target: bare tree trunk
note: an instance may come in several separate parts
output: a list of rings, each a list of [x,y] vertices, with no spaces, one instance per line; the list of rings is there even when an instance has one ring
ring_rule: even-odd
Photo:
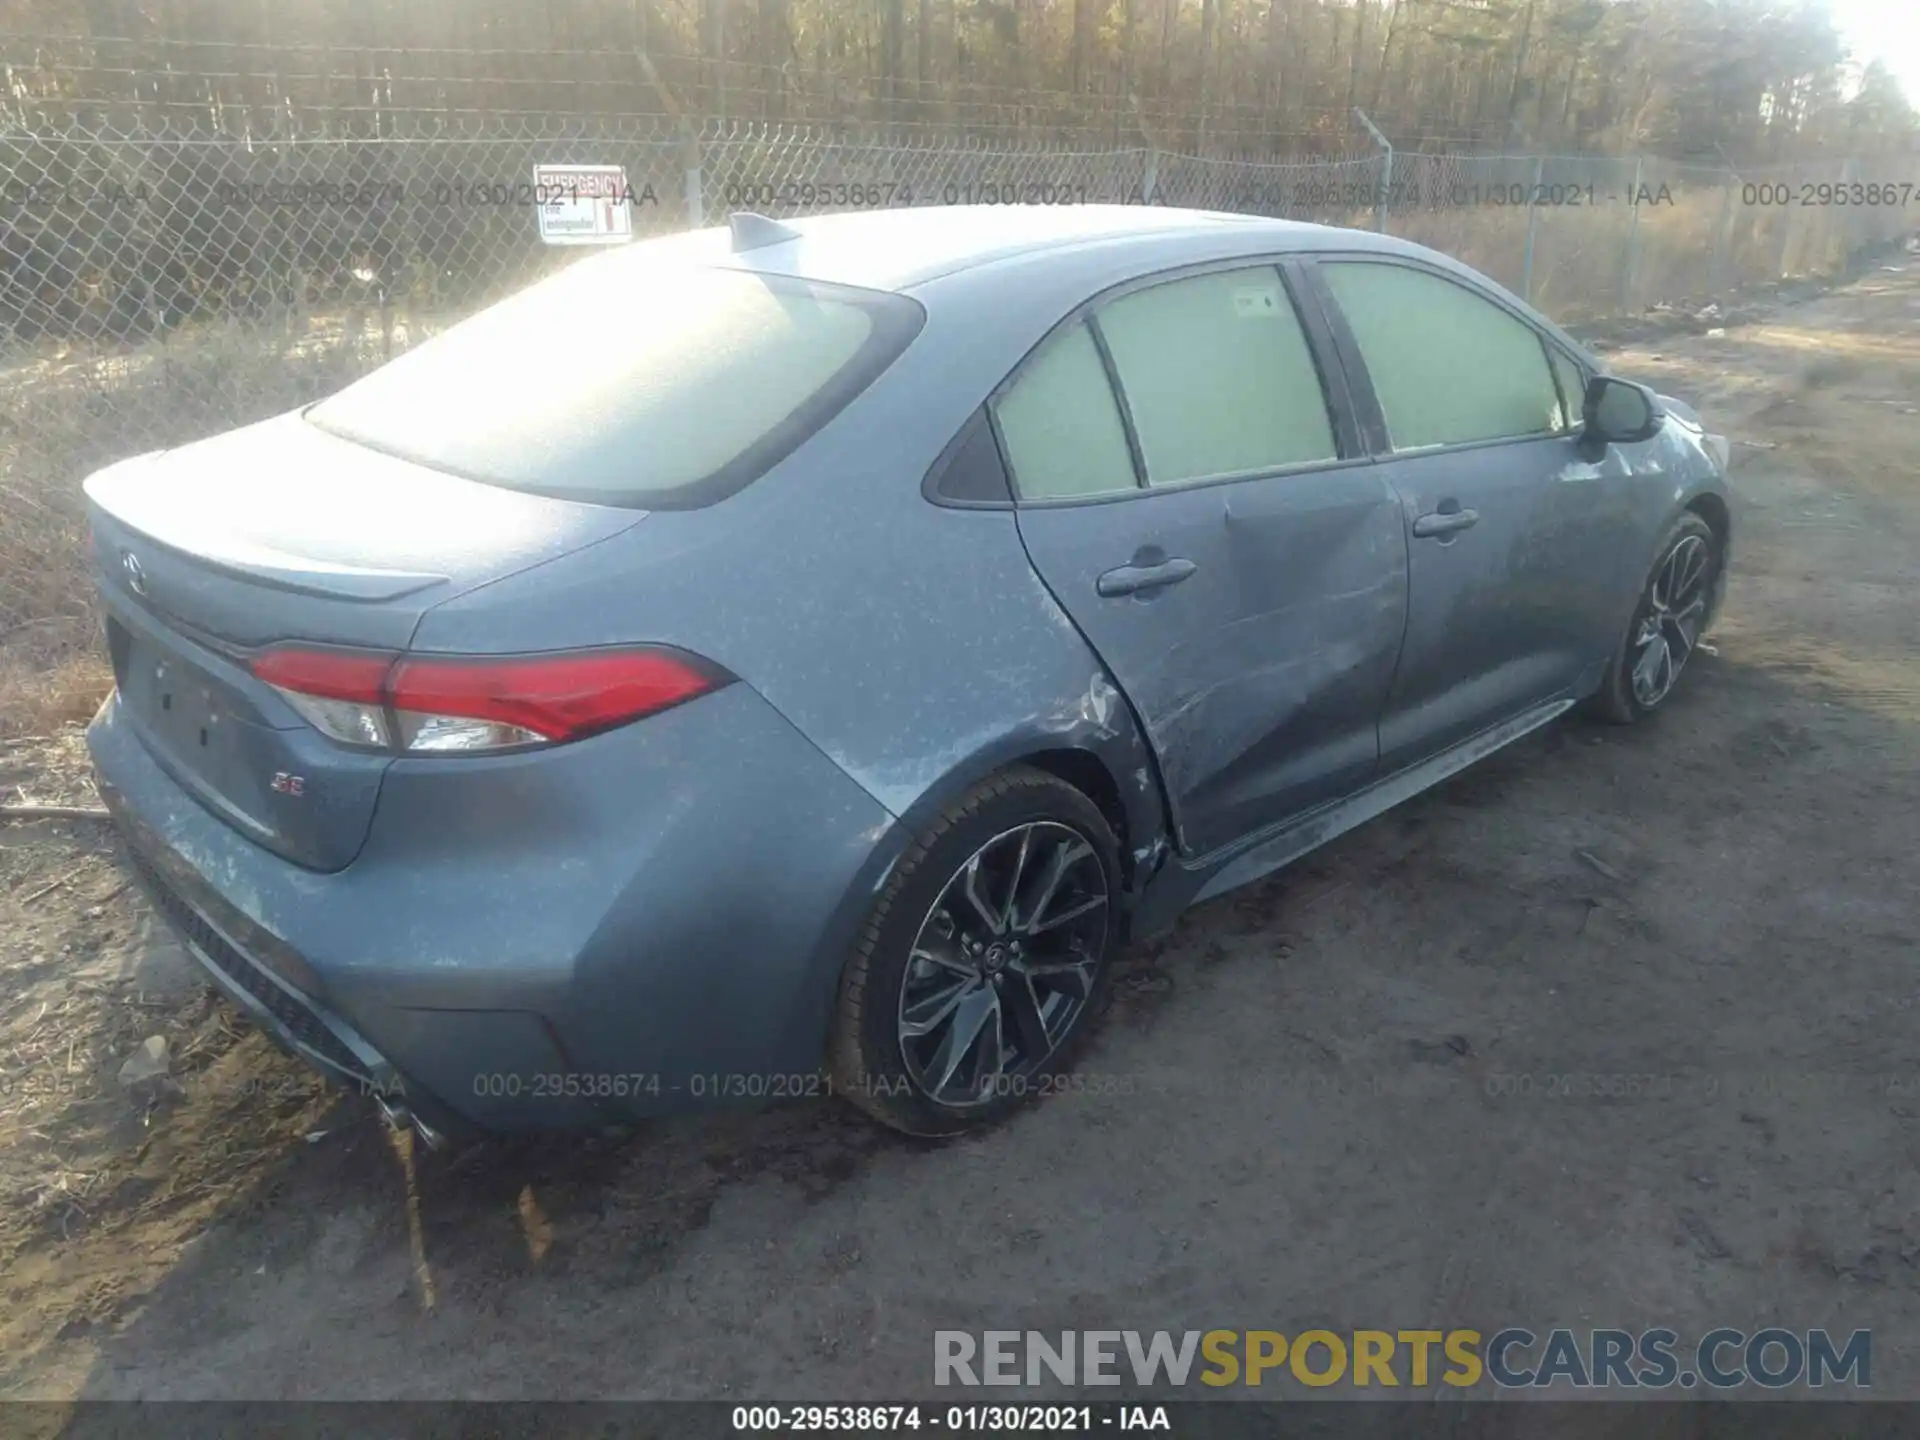
[[[1033,57],[1030,53],[1026,28],[1025,0],[1006,0],[1011,17],[1010,32],[1011,43],[1009,48],[1014,68],[1015,87],[1025,93],[1031,86]],[[1023,126],[1027,115],[1023,112],[1020,117]]]
[[[1069,90],[1077,95],[1083,90],[1086,70],[1087,33],[1093,0],[1072,0],[1071,15],[1071,32],[1069,66]]]
[[[1472,118],[1470,132],[1475,143],[1480,140],[1488,111],[1488,100],[1492,92],[1495,69],[1495,56],[1490,46],[1482,53],[1478,81],[1474,89]]]
[[[1461,56],[1441,46],[1428,55],[1429,65],[1433,67],[1431,100],[1421,108],[1422,128],[1429,130],[1444,126],[1443,134],[1450,137],[1462,128],[1460,93],[1463,87]]]
[[[1343,113],[1350,114],[1357,102],[1359,80],[1365,43],[1366,18],[1369,10],[1369,0],[1355,0],[1352,45],[1345,102]]]
[[[715,116],[726,115],[726,101],[724,68],[725,26],[725,0],[702,0],[701,14],[703,55],[708,69],[708,92]]]
[[[1290,17],[1289,7],[1284,0],[1268,0],[1267,23],[1267,87],[1270,108],[1276,121],[1284,118],[1286,109],[1285,60],[1286,32]]]
[[[946,72],[952,84],[956,89],[961,78],[962,49],[959,14],[959,0],[946,0],[945,11],[947,59]]]
[[[1403,11],[1406,7],[1406,0],[1393,0],[1389,11],[1379,66],[1366,111],[1378,123],[1381,104],[1392,61],[1394,45]]]
[[[1559,126],[1559,140],[1563,145],[1573,137],[1573,124],[1574,106],[1582,60],[1581,50],[1576,48],[1569,65]]]
[[[931,119],[929,109],[930,83],[932,75],[932,0],[917,0],[915,23],[915,109],[921,120]]]
[[[1766,135],[1772,158],[1778,160],[1787,158],[1791,139],[1800,117],[1804,101],[1804,82],[1796,78],[1778,92],[1779,103],[1768,121]]]
[[[1199,44],[1199,111],[1197,125],[1198,148],[1204,153],[1206,145],[1207,125],[1212,92],[1214,43],[1218,20],[1219,0],[1202,0],[1201,25]]]
[[[1527,0],[1521,31],[1518,41],[1506,108],[1505,133],[1509,141],[1516,136],[1518,128],[1518,113],[1521,88],[1528,59],[1530,39],[1537,0]]]
[[[890,120],[898,118],[900,84],[904,68],[904,0],[885,0],[882,21],[882,92],[886,117]]]
[[[788,0],[759,0],[759,43],[762,63],[775,68],[770,78],[770,94],[766,109],[772,117],[783,117],[786,109],[787,63],[791,46],[790,18],[788,12]]]
[[[1172,41],[1179,0],[1162,0],[1162,22],[1159,63],[1160,75],[1159,94],[1164,98],[1172,93]]]

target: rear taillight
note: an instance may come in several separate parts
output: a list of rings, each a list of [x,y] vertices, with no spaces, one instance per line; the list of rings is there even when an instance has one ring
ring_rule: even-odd
[[[251,661],[252,673],[274,687],[290,705],[321,732],[344,743],[382,748],[391,744],[392,725],[386,710],[385,684],[398,657],[388,654],[282,647],[258,653]]]
[[[251,659],[252,672],[279,692],[298,713],[329,737],[346,744],[421,753],[475,752],[564,742],[607,730],[659,712],[729,683],[730,675],[693,655],[661,647],[634,647],[519,656],[471,657],[401,655],[290,645],[263,650]]]

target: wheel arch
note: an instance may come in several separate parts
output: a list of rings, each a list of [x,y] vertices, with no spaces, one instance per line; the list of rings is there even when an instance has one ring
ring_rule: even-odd
[[[1110,692],[1115,705],[1110,724],[1099,727],[1081,724],[1056,731],[1023,728],[977,748],[925,790],[899,819],[907,834],[920,834],[938,814],[984,780],[1018,765],[1040,770],[1073,787],[1095,804],[1115,832],[1124,888],[1131,899],[1158,868],[1171,847],[1167,808],[1158,767],[1128,708],[1118,703],[1118,692]]]
[[[1076,694],[1060,693],[1036,718],[1009,725],[944,768],[904,806],[889,806],[896,823],[886,828],[822,940],[809,993],[817,1003],[796,1019],[796,1043],[825,1055],[831,1036],[832,1001],[860,925],[907,855],[940,814],[989,777],[1022,765],[1053,775],[1086,796],[1115,829],[1122,880],[1121,922],[1128,927],[1140,894],[1172,851],[1169,815],[1158,764],[1130,705],[1103,669],[1094,668]]]
[[[1710,490],[1701,490],[1685,500],[1681,513],[1696,514],[1713,533],[1716,551],[1716,572],[1709,600],[1706,624],[1710,627],[1719,616],[1726,589],[1732,525],[1730,508],[1723,494]]]
[[[1129,815],[1125,799],[1115,778],[1105,763],[1091,750],[1067,747],[1039,751],[1025,756],[1017,762],[1052,775],[1078,790],[1099,808],[1113,830],[1118,843],[1124,880],[1130,885],[1133,865],[1131,853],[1132,835],[1136,827]]]
[[[1731,523],[1730,510],[1723,496],[1711,491],[1702,491],[1690,497],[1682,508],[1700,516],[1714,532],[1717,539],[1724,545],[1730,535]]]

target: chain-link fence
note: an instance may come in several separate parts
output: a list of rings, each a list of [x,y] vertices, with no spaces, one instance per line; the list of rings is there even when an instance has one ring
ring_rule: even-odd
[[[1755,281],[1839,271],[1865,248],[1898,238],[1915,212],[1914,170],[1838,161],[1752,176],[1646,158],[1360,153],[1296,164],[949,135],[925,126],[848,127],[552,115],[388,117],[378,137],[280,133],[265,138],[196,119],[124,122],[81,113],[0,134],[0,647],[75,643],[92,632],[79,558],[79,478],[102,463],[274,414],[324,394],[425,335],[580,253],[540,243],[532,190],[536,164],[623,166],[636,234],[671,232],[744,208],[775,216],[902,205],[1128,203],[1232,210],[1389,230],[1460,256],[1563,321],[1635,313],[1656,302],[1703,302]]]

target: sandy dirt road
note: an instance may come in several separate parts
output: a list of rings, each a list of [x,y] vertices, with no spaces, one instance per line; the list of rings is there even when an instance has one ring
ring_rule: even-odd
[[[1718,1325],[1873,1328],[1875,1392],[1920,1397],[1920,974],[1920,481],[1920,260],[1718,337],[1679,337],[1615,355],[1616,367],[1683,396],[1738,439],[1735,570],[1725,622],[1668,712],[1631,732],[1560,723],[1259,886],[1191,913],[1169,940],[1133,956],[1077,1092],[1050,1100],[991,1135],[942,1147],[903,1142],[828,1104],[659,1125],[620,1141],[515,1142],[404,1163],[358,1101],[340,1105],[205,997],[121,880],[109,842],[83,824],[0,827],[0,968],[10,1080],[0,1100],[0,1351],[7,1394],[55,1397],[899,1397],[930,1395],[933,1329],[1669,1326],[1689,1337]],[[0,790],[85,798],[73,735],[0,749]],[[143,1109],[113,1078],[147,1033],[169,1035],[181,1092]]]

